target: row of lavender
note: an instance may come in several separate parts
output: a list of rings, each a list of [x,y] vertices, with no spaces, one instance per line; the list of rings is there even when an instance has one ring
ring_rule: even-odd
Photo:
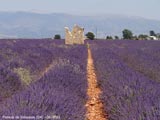
[[[58,47],[54,47],[57,45],[63,43],[63,41],[58,41],[40,40],[0,40],[0,102],[5,98],[9,97],[10,96],[16,92],[16,91],[21,90],[25,87],[18,75],[15,73],[15,69],[22,68],[23,68],[29,72],[28,76],[38,80],[40,72],[44,72],[43,71],[50,63],[51,65],[52,60],[56,59],[61,56],[60,54],[62,53],[63,55],[64,51],[63,48]]]
[[[159,66],[153,67],[153,65],[158,63],[157,59],[158,53],[149,54],[151,53],[145,51],[146,55],[141,52],[136,57],[132,57],[130,60],[129,57],[136,54],[135,50],[150,46],[150,50],[153,46],[153,50],[157,50],[158,44],[160,45],[160,43],[151,43],[146,40],[144,45],[138,42],[133,43],[132,41],[96,41],[94,42],[90,42],[96,70],[98,79],[99,80],[99,84],[103,92],[102,96],[102,100],[105,105],[105,110],[108,112],[110,120],[159,120],[160,118],[160,91],[159,93],[160,84],[157,78],[152,79],[147,75],[142,73],[128,65],[129,62],[132,63],[132,59],[139,63],[132,64],[136,66],[143,64],[138,62],[143,59],[145,63],[148,67],[152,67],[153,71],[160,69]],[[128,52],[127,56],[129,60],[127,62],[123,60],[126,54],[121,54],[124,52]],[[149,63],[152,61],[143,57],[147,55],[149,59],[150,55],[154,63]],[[130,51],[134,51],[131,55]],[[146,65],[145,70],[147,71]],[[129,49],[124,49],[127,47]],[[123,48],[123,52],[122,51]]]
[[[103,41],[96,43],[99,45],[104,48],[106,48],[106,47],[112,51],[117,55],[130,67],[134,69],[134,70],[139,72],[149,78],[153,80],[159,81],[160,83],[160,66],[160,42],[158,41],[131,41],[133,40],[127,41],[122,41],[116,40],[118,41],[109,41],[107,42]]]
[[[1,119],[5,116],[34,116],[38,115],[47,116],[53,117],[58,116],[62,119],[67,120],[81,120],[85,118],[85,105],[87,97],[86,95],[87,83],[86,73],[87,53],[86,47],[81,45],[73,46],[67,46],[63,44],[63,41],[51,41],[41,40],[37,41],[33,40],[29,41],[22,40],[17,42],[13,46],[14,50],[12,51],[22,52],[19,58],[23,59],[27,64],[19,64],[23,67],[30,67],[31,73],[35,73],[35,71],[38,73],[48,65],[46,64],[53,64],[52,68],[46,73],[40,79],[33,82],[22,90],[15,93],[7,99],[3,100],[0,105],[0,113]],[[37,58],[38,54],[42,54],[42,57],[38,57]],[[31,59],[31,63],[29,62]]]

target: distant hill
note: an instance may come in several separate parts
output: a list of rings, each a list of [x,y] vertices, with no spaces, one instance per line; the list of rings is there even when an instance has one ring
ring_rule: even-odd
[[[150,30],[154,30],[156,32],[160,32],[160,21],[147,19],[138,17],[132,17],[116,15],[95,16],[80,16],[64,14],[59,13],[47,14],[32,13],[26,12],[0,12],[0,36],[1,38],[9,36],[17,37],[22,38],[45,38],[52,37],[56,34],[61,34],[63,38],[64,36],[64,27],[67,26],[71,28],[75,23],[84,27],[86,32],[91,31],[95,33],[97,28],[97,35],[102,38],[106,36],[107,35],[118,35],[120,36],[123,29],[127,28],[132,30],[134,34],[145,33],[149,33]]]

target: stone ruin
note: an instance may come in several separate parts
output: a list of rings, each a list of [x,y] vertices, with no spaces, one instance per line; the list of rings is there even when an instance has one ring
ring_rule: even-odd
[[[65,44],[84,44],[85,37],[84,36],[84,28],[79,27],[78,25],[74,25],[73,30],[70,32],[68,27],[65,27]]]

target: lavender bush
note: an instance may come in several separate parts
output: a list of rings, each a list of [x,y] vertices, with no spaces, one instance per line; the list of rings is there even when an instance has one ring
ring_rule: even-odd
[[[65,45],[63,40],[39,39],[35,40],[18,39],[20,40],[0,40],[0,117],[7,116],[34,116],[38,115],[47,116],[59,116],[61,120],[84,120],[86,112],[85,104],[87,99],[87,77],[86,73],[87,55],[87,45]],[[102,91],[101,99],[104,103],[105,110],[109,115],[109,120],[160,120],[160,94],[159,90],[160,86],[160,72],[159,74],[160,66],[160,42],[152,41],[107,41],[100,40],[90,41],[89,40],[84,42],[90,44],[98,79],[98,83]],[[27,84],[23,81],[28,80],[32,81]]]
[[[158,81],[151,79],[147,75],[143,74],[128,66],[122,58],[125,56],[120,56],[122,51],[120,50],[126,48],[130,41],[99,41],[91,42],[90,40],[91,48],[92,52],[96,69],[97,75],[99,82],[99,84],[103,92],[101,97],[105,105],[105,110],[108,112],[110,120],[159,120],[160,118],[160,91],[159,93],[160,84]],[[138,55],[134,60],[138,60],[143,58],[145,59],[142,54],[138,54],[142,56],[138,57]],[[130,51],[128,49],[135,49],[131,47],[126,49],[125,53]],[[158,65],[154,70],[155,70],[159,69]],[[140,44],[135,42],[133,45]],[[150,61],[147,58],[146,63]],[[149,43],[144,43],[149,45],[151,44]],[[153,65],[151,64],[147,63],[151,66]],[[152,61],[155,62],[159,62],[157,61]],[[121,45],[123,44],[124,46]]]
[[[116,40],[118,41],[114,40],[116,41],[97,41],[97,43],[100,47],[107,48],[114,52],[116,55],[120,56],[121,59],[130,67],[136,71],[137,71],[149,78],[153,80],[160,81],[160,66],[160,42],[158,41],[138,41],[128,40],[130,41]]]
[[[42,73],[46,70],[44,69],[47,68],[53,61],[57,59],[64,54],[66,50],[62,48],[64,47],[64,41],[62,40],[57,41],[49,40],[26,40],[20,39],[18,40],[0,40],[0,65],[1,71],[0,78],[1,83],[0,87],[1,93],[0,98],[1,100],[14,94],[16,91],[21,90],[20,88],[25,88],[24,84],[17,71],[23,69],[23,70],[28,72],[27,76],[23,77],[26,78],[30,78],[31,80],[29,81],[33,82],[40,78]],[[5,84],[11,84],[9,83],[14,81],[15,85],[16,84],[15,81],[17,81],[17,83],[15,86],[14,90],[8,88]],[[17,84],[20,86],[17,88]],[[8,93],[4,92],[4,88],[6,92]],[[7,82],[2,82],[2,81],[6,81]],[[23,76],[25,75],[20,75]]]
[[[31,74],[35,73],[39,73],[46,67],[48,67],[48,64],[52,64],[52,68],[51,68],[42,76],[38,79],[31,83],[22,90],[15,93],[7,99],[2,101],[0,105],[0,115],[1,117],[9,115],[20,116],[33,116],[40,115],[47,116],[47,115],[51,116],[55,115],[60,116],[60,120],[80,120],[85,119],[85,105],[87,97],[86,95],[87,87],[86,69],[87,57],[87,48],[82,45],[78,45],[72,46],[63,44],[63,41],[38,40],[28,40],[28,42],[25,40],[19,40],[12,46],[8,47],[13,50],[13,52],[18,54],[16,59],[20,59],[24,62],[17,62],[18,66],[25,68],[29,67]],[[8,43],[3,42],[7,45]],[[12,68],[17,67],[16,65]],[[12,40],[8,42],[13,42]]]

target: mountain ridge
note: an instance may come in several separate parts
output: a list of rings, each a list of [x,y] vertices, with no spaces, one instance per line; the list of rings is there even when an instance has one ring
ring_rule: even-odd
[[[154,31],[159,33],[160,31],[160,21],[156,20],[146,19],[147,18],[129,16],[121,15],[111,15],[101,16],[103,15],[97,16],[84,16],[74,15],[62,13],[49,13],[45,14],[45,13],[24,12],[23,12],[0,12],[0,32],[1,36],[16,36],[16,38],[48,38],[52,37],[56,34],[61,34],[62,37],[64,37],[64,27],[68,26],[71,29],[75,23],[85,28],[85,32],[91,31],[95,33],[95,35],[97,31],[97,37],[100,38],[104,38],[108,35],[112,35],[112,36],[116,35],[121,36],[123,28],[124,29],[129,29],[133,31],[133,33],[138,34],[142,33],[147,34],[148,34],[150,30],[154,30]]]

